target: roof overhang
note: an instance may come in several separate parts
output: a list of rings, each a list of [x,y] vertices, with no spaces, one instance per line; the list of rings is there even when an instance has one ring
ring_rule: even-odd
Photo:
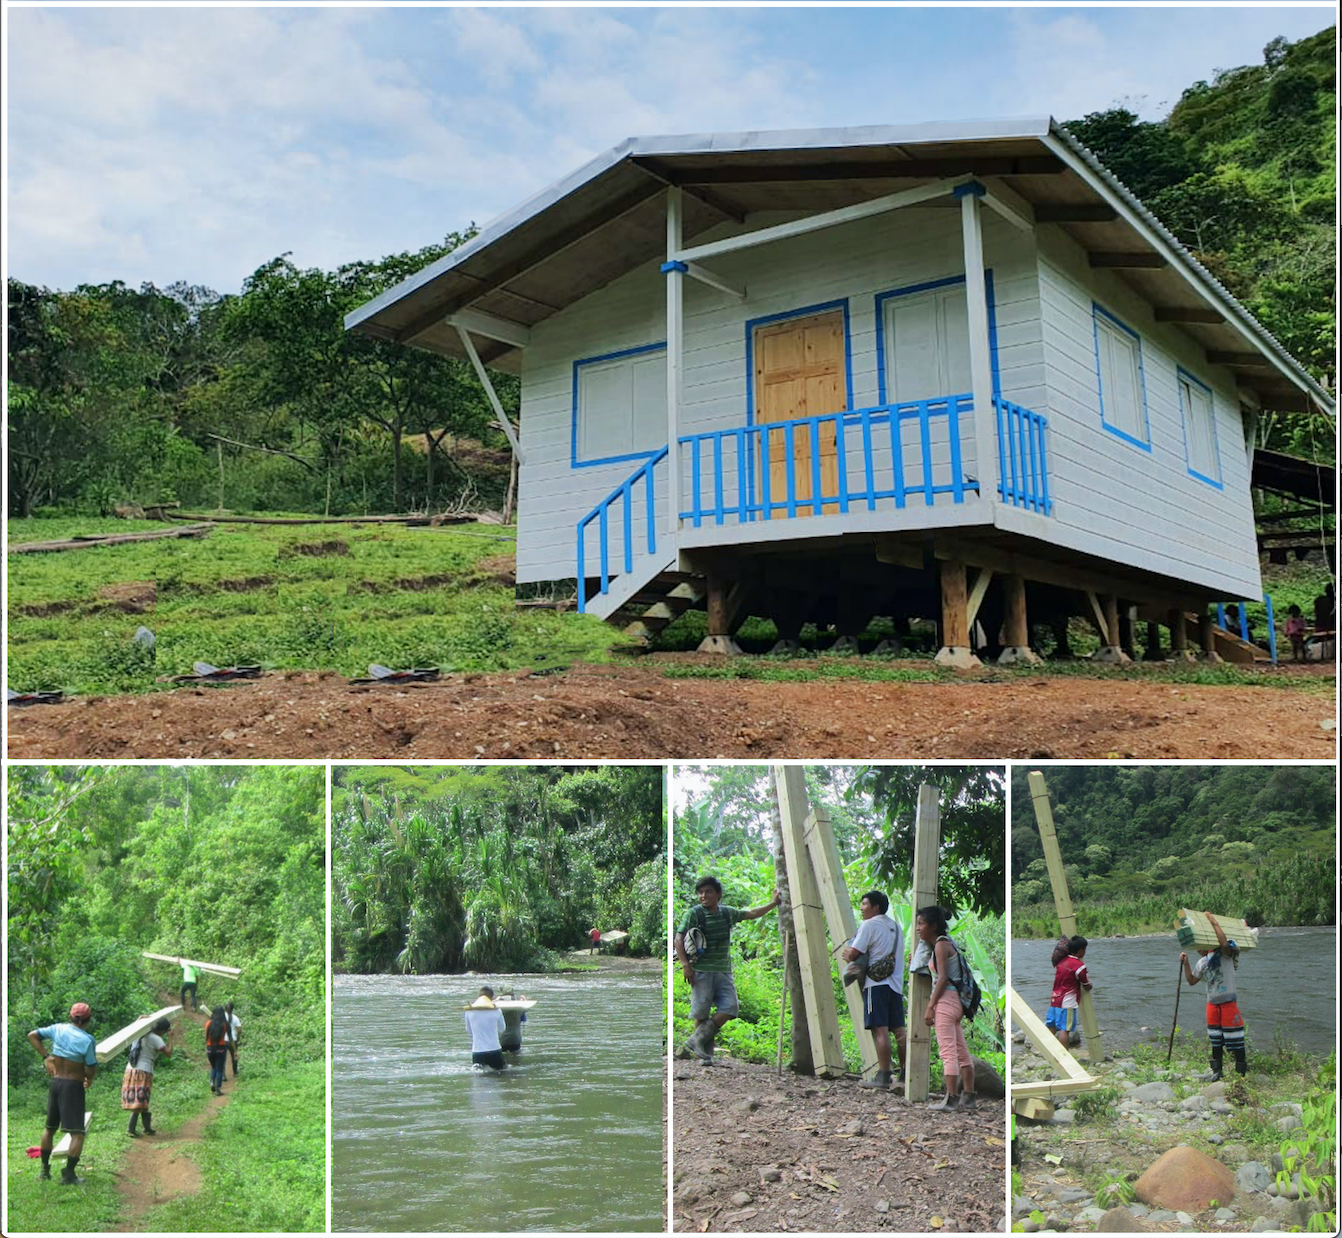
[[[666,254],[665,192],[671,184],[683,189],[685,242],[728,220],[740,223],[760,211],[822,212],[953,177],[971,175],[991,183],[1038,223],[1058,226],[1089,254],[1092,266],[1109,269],[1155,307],[1156,320],[1176,324],[1204,349],[1209,365],[1226,366],[1245,395],[1267,409],[1335,413],[1334,400],[1204,266],[1064,128],[1048,117],[996,121],[638,138],[628,139],[485,226],[473,239],[346,316],[347,330],[456,357],[466,356],[457,326],[469,329],[485,364],[515,372],[526,330],[621,276]]]

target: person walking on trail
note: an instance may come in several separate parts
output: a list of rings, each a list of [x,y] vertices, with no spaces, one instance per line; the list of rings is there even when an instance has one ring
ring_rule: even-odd
[[[782,897],[776,889],[770,904],[748,910],[742,910],[721,904],[722,884],[716,877],[705,876],[695,885],[699,904],[688,909],[675,935],[675,948],[685,979],[691,986],[691,1016],[697,1025],[677,1055],[683,1058],[696,1055],[705,1065],[711,1065],[715,1039],[720,1028],[737,1015],[739,1008],[731,967],[730,936],[735,923],[760,918],[778,906]],[[691,955],[686,943],[691,937],[695,948]]]
[[[181,989],[179,1003],[185,1008],[187,1004],[187,995],[191,995],[191,1010],[199,1010],[197,995],[197,988],[198,978],[197,969],[190,963],[179,957],[178,962],[182,969]]]
[[[1216,933],[1218,944],[1215,949],[1198,949],[1199,959],[1190,966],[1188,952],[1181,952],[1180,957],[1187,983],[1192,986],[1204,979],[1208,988],[1206,1012],[1207,1032],[1211,1048],[1210,1071],[1202,1077],[1204,1082],[1221,1080],[1225,1048],[1229,1048],[1234,1059],[1237,1074],[1244,1076],[1247,1070],[1244,1022],[1237,1003],[1234,971],[1238,966],[1239,946],[1232,940],[1228,939],[1215,917],[1208,914],[1207,919]]]
[[[590,953],[594,955],[598,953],[601,940],[601,934],[599,929],[594,927],[589,931]]]
[[[1089,992],[1093,988],[1084,959],[1088,944],[1087,938],[1077,935],[1067,941],[1067,954],[1056,964],[1054,984],[1045,1023],[1063,1047],[1070,1050],[1071,1040],[1075,1031],[1079,1008],[1079,993],[1083,989]]]
[[[167,1018],[161,1018],[154,1023],[150,1031],[132,1043],[122,1083],[122,1108],[130,1112],[128,1135],[138,1138],[137,1123],[142,1117],[144,1135],[153,1135],[157,1132],[152,1127],[150,1106],[156,1059],[160,1056],[169,1057],[173,1052],[171,1024]]]
[[[493,990],[486,985],[473,1003],[465,1008],[465,1026],[471,1038],[472,1050],[472,1064],[498,1071],[505,1069],[501,1038],[506,1026],[504,1014],[495,1004]]]
[[[233,1070],[233,1078],[236,1079],[238,1071],[238,1062],[237,1055],[240,1042],[240,1034],[241,1020],[234,1014],[234,1004],[231,1000],[225,1003],[225,1012],[231,1035],[231,1042],[229,1046],[229,1053]]]
[[[214,1007],[205,1034],[207,1056],[210,1065],[211,1079],[211,1093],[222,1097],[225,1067],[232,1042],[232,1033],[225,1008],[223,1005]]]
[[[916,929],[920,938],[931,948],[930,966],[934,983],[924,1014],[924,1022],[929,1027],[935,1026],[938,1049],[942,1061],[946,1095],[940,1103],[928,1106],[934,1111],[945,1112],[976,1107],[974,1063],[968,1051],[963,1030],[964,1007],[960,994],[967,965],[948,933],[946,913],[942,907],[930,906],[917,910]]]
[[[870,890],[860,900],[861,924],[851,943],[840,952],[845,961],[852,962],[864,953],[868,957],[863,995],[864,1027],[872,1032],[877,1058],[877,1071],[871,1079],[862,1079],[859,1087],[897,1089],[903,1080],[906,1049],[905,1013],[902,994],[904,951],[901,927],[887,915],[890,900],[882,891]],[[891,1065],[891,1031],[898,1047],[899,1078],[892,1082]]]
[[[62,1185],[77,1185],[84,1181],[75,1174],[85,1141],[85,1093],[95,1076],[97,1068],[96,1043],[87,1029],[92,1017],[91,1008],[86,1003],[77,1002],[70,1008],[70,1022],[51,1025],[28,1032],[27,1039],[42,1057],[49,1078],[47,1118],[40,1143],[41,1164],[40,1179],[51,1179],[50,1162],[57,1127],[70,1136],[70,1150],[60,1180]],[[53,1042],[50,1053],[43,1047],[46,1040]]]

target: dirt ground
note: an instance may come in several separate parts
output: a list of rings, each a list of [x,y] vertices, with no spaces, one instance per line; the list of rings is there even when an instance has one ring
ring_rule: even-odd
[[[955,682],[910,683],[828,679],[794,683],[728,679],[670,679],[661,673],[669,661],[709,661],[694,655],[656,655],[633,665],[576,665],[560,673],[457,674],[433,684],[355,688],[332,673],[284,672],[219,687],[187,687],[144,696],[96,697],[8,710],[10,758],[395,758],[433,759],[568,758],[960,758],[979,759],[1174,758],[1210,760],[1280,758],[1328,760],[1335,756],[1334,703],[1330,696],[1255,688],[1134,680],[974,675]]]
[[[674,1135],[673,1228],[679,1232],[771,1232],[788,1231],[1001,1232],[1005,1213],[1006,1157],[1004,1101],[984,1099],[975,1111],[943,1114],[907,1103],[895,1093],[860,1090],[855,1079],[830,1081],[777,1073],[770,1067],[739,1062],[718,1056],[713,1067],[677,1060],[673,1073]]]
[[[200,1142],[205,1129],[233,1098],[232,1064],[226,1066],[226,1087],[223,1096],[210,1096],[204,1110],[171,1133],[140,1137],[131,1143],[118,1176],[118,1190],[123,1200],[124,1220],[112,1232],[137,1232],[152,1207],[183,1195],[196,1194],[201,1188],[200,1168],[186,1151],[187,1146]],[[184,1011],[181,1018],[203,1029],[209,1021],[204,1011]],[[209,1064],[202,1054],[199,1060],[202,1088],[208,1084]],[[162,994],[165,1004],[177,1000],[173,994]],[[180,1047],[175,1051],[190,1057],[190,1052]]]

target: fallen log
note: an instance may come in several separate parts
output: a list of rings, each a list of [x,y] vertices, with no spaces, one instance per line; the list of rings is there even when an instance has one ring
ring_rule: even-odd
[[[202,538],[211,531],[212,524],[198,524],[180,528],[119,534],[93,535],[81,535],[66,540],[28,543],[8,547],[8,554],[39,553],[65,551],[120,544],[179,538]]]

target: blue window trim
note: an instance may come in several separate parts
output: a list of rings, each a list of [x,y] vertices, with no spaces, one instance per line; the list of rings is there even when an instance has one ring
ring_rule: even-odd
[[[578,459],[578,442],[579,384],[582,367],[636,355],[666,350],[667,344],[663,342],[650,344],[577,360],[573,362],[571,425],[571,468],[585,468],[636,460],[646,460],[661,451],[661,447],[620,455],[584,460]]]
[[[877,358],[878,404],[888,404],[884,320],[884,303],[890,299],[966,283],[966,276],[962,274],[899,288],[877,294],[875,300],[876,351]],[[989,268],[985,276],[993,396],[999,398],[1001,391],[993,275]]]
[[[1093,300],[1092,307],[1095,361],[1101,423],[1105,430],[1126,442],[1148,453],[1152,453],[1150,426],[1144,375],[1144,362],[1140,335],[1125,323]],[[1098,333],[1099,322],[1102,317],[1107,323],[1129,335],[1137,344],[1138,373],[1143,421],[1146,437],[1144,441],[1111,424],[1105,419]]]
[[[1194,469],[1189,456],[1188,441],[1188,418],[1191,411],[1184,407],[1181,382],[1186,382],[1191,386],[1201,389],[1208,399],[1213,458],[1215,462],[1217,474],[1221,472],[1219,453],[1219,443],[1216,428],[1216,411],[1214,394],[1211,388],[1181,366],[1176,366],[1176,374],[1179,400],[1182,418],[1186,467],[1188,475],[1218,490],[1224,490],[1223,479],[1210,477]]]
[[[853,405],[852,393],[853,389],[851,339],[848,298],[799,308],[748,320],[745,325],[746,401],[746,425],[754,425],[754,372],[753,355],[754,333],[759,327],[786,320],[841,309],[843,316],[846,391],[844,409],[851,409]]]

